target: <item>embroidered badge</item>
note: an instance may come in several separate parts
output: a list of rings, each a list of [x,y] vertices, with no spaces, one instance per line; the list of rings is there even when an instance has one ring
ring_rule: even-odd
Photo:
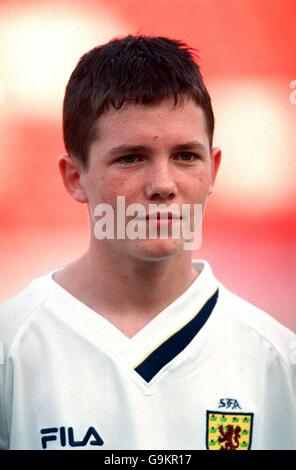
[[[253,420],[253,413],[225,413],[218,411],[207,411],[207,433],[206,444],[208,450],[249,450],[251,447]]]

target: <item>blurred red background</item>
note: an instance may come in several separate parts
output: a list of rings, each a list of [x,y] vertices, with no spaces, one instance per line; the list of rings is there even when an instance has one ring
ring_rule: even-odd
[[[183,40],[199,50],[201,69],[212,98],[216,117],[215,143],[223,149],[223,162],[216,188],[209,201],[203,228],[203,245],[197,256],[209,260],[216,274],[227,287],[269,312],[287,326],[295,330],[296,284],[296,150],[295,135],[296,107],[289,100],[291,82],[296,79],[295,55],[296,49],[296,3],[292,0],[150,0],[144,3],[137,0],[2,1],[0,5],[0,154],[1,272],[0,301],[15,294],[33,278],[73,259],[85,250],[88,240],[88,227],[86,207],[73,202],[63,188],[57,169],[57,157],[63,153],[61,116],[64,89],[70,74],[81,55],[89,49],[118,35],[134,33],[163,35]]]

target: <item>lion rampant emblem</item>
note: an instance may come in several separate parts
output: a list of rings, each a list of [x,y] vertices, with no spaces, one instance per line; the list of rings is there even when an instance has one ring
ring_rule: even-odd
[[[226,430],[224,432],[224,429],[222,425],[219,426],[219,431],[221,435],[218,439],[219,444],[220,443],[225,443],[224,447],[223,444],[220,449],[221,450],[236,450],[239,446],[239,441],[241,436],[240,431],[241,433],[241,429],[240,426],[236,426],[230,425],[226,426]]]
[[[253,413],[225,413],[218,411],[207,411],[207,450],[249,450],[251,447],[253,420]]]

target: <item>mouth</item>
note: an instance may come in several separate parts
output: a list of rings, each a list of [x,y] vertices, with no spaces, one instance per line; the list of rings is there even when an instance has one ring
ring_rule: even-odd
[[[179,221],[179,224],[182,218],[179,214],[175,214],[172,212],[164,212],[156,211],[158,212],[149,213],[145,216],[147,217],[143,219],[141,219],[147,223],[145,224],[151,224],[156,226],[160,228],[163,227],[171,227]]]
[[[182,216],[175,214],[171,212],[164,212],[156,211],[158,212],[151,213],[146,215],[146,219],[147,221],[151,220],[160,221],[164,220],[164,221],[168,220],[169,221],[182,219]]]

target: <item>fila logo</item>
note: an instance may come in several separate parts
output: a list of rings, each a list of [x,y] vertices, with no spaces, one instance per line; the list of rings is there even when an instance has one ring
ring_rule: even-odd
[[[83,447],[88,444],[92,446],[103,446],[104,442],[94,427],[89,427],[85,435],[82,440],[75,440],[73,427],[62,427],[58,428],[44,428],[40,430],[41,436],[42,449],[47,449],[49,441],[58,441],[63,448],[67,445],[71,447]]]

